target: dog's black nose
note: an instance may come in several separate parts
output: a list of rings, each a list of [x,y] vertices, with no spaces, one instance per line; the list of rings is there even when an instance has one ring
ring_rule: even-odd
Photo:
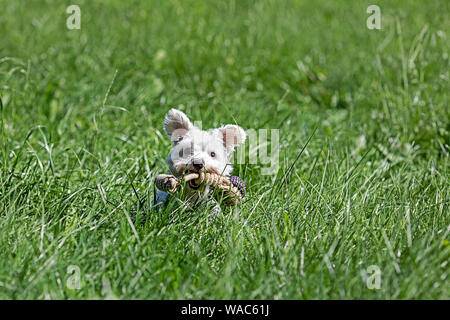
[[[201,159],[193,159],[192,162],[193,165],[196,170],[199,170],[203,169],[204,165],[204,161]]]
[[[203,168],[203,164],[201,163],[196,163],[198,164],[194,164],[194,166],[195,168],[200,170],[201,169]]]

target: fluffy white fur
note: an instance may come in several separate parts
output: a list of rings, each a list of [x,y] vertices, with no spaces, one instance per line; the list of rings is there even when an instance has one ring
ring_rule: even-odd
[[[233,169],[231,165],[227,163],[229,158],[237,145],[245,143],[246,137],[246,133],[240,126],[234,125],[226,125],[219,128],[204,131],[193,125],[187,116],[182,112],[172,108],[167,114],[164,120],[164,129],[168,136],[174,143],[172,150],[167,160],[170,170],[174,175],[178,177],[182,176],[185,171],[195,171],[194,162],[199,162],[205,164],[203,169],[207,172],[212,172],[226,176],[230,175]]]
[[[230,176],[233,169],[228,160],[232,154],[236,146],[244,143],[246,139],[246,133],[240,126],[228,124],[217,128],[204,131],[193,125],[189,119],[182,111],[175,109],[170,109],[165,118],[163,124],[166,133],[173,143],[172,149],[166,161],[168,164],[170,172],[173,176],[179,178],[189,172],[198,172],[200,171],[211,172],[225,176]],[[157,198],[155,201],[159,208],[166,199],[168,194],[158,189]]]

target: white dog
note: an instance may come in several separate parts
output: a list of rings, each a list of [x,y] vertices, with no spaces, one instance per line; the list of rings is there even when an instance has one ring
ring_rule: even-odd
[[[234,125],[225,125],[217,128],[204,131],[193,125],[187,116],[181,111],[172,108],[165,117],[163,124],[166,133],[173,143],[172,149],[166,161],[169,167],[169,173],[166,178],[169,183],[171,179],[178,181],[185,173],[194,173],[207,172],[229,177],[233,169],[228,160],[237,145],[245,143],[246,137],[246,133],[240,126]],[[186,185],[189,203],[194,205],[207,198],[208,192],[204,192],[201,194],[188,184]],[[157,209],[164,205],[169,200],[169,194],[158,189],[154,202]]]

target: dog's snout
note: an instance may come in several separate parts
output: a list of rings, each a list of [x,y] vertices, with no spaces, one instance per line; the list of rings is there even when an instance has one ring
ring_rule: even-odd
[[[204,165],[204,160],[202,159],[193,159],[192,162],[192,164],[196,170],[200,170],[203,169]]]

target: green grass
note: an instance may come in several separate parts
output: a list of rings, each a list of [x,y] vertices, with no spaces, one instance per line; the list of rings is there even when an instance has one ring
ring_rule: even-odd
[[[92,299],[97,298],[146,299],[387,299],[450,298],[450,217],[449,213],[450,91],[450,5],[449,1],[359,1],[75,1],[81,8],[81,30],[66,29],[66,1],[0,1],[0,26],[1,166],[0,183],[0,299]],[[249,194],[244,204],[209,223],[207,210],[151,212],[154,176],[167,170],[164,160],[171,147],[162,130],[162,118],[171,106],[181,108],[194,120],[202,120],[204,128],[235,122],[247,129],[280,129],[280,170],[276,176],[261,176],[262,164],[235,166],[236,171],[246,182]],[[366,29],[366,7],[378,3],[382,16],[382,30]],[[373,264],[381,269],[381,289],[372,291],[366,286],[367,268]],[[67,287],[73,265],[81,271],[81,288],[77,290]],[[312,135],[308,145],[295,163],[300,151]]]

